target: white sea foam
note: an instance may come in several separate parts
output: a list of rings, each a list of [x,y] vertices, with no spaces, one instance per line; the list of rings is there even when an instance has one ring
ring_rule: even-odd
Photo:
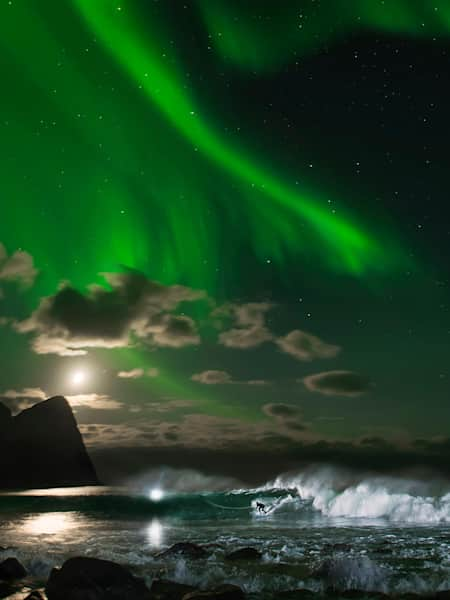
[[[298,499],[309,502],[314,509],[329,517],[366,518],[378,518],[411,523],[450,523],[450,483],[432,480],[427,481],[401,477],[387,477],[362,475],[330,467],[321,467],[296,474],[281,475],[261,488],[261,492],[275,489],[286,490],[295,490],[295,494],[290,493],[280,502],[273,505],[273,511],[286,510],[286,503],[298,503]]]
[[[386,568],[379,565],[367,556],[361,556],[357,557],[339,557],[326,560],[322,565],[319,571],[326,586],[338,589],[353,589],[387,591],[386,583],[388,572]]]

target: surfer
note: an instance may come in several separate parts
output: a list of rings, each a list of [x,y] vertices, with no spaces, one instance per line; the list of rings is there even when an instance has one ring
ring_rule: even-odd
[[[258,511],[258,512],[266,514],[267,510],[266,512],[265,504],[261,503],[263,502],[256,502],[256,507]]]

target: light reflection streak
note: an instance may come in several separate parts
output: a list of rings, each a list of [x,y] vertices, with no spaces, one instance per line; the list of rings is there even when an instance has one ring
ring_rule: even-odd
[[[158,549],[160,548],[163,540],[164,529],[161,523],[158,519],[154,518],[151,522],[147,530],[147,536],[150,547]]]
[[[55,512],[51,513],[43,513],[27,517],[20,528],[26,533],[33,535],[52,535],[64,533],[75,528],[77,526],[79,526],[79,519],[77,513],[71,513]]]

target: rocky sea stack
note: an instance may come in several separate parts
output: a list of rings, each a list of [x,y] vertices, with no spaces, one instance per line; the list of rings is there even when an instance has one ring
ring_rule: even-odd
[[[16,489],[92,485],[98,485],[99,483],[95,470],[86,449],[70,405],[64,397],[57,396],[41,402],[13,417],[8,408],[0,403],[0,472],[2,476],[0,482],[0,489]]]

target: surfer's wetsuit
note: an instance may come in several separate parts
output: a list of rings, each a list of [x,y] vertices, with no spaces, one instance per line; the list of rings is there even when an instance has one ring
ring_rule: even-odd
[[[265,514],[266,512],[265,505],[263,503],[259,502],[257,502],[256,505],[257,510]]]

